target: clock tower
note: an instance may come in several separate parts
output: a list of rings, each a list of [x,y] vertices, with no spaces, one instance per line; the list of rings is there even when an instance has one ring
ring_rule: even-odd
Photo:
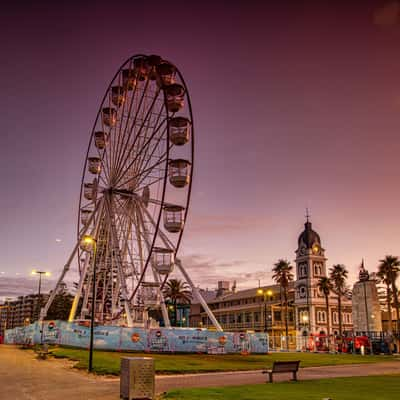
[[[323,277],[327,277],[325,250],[322,246],[319,234],[312,229],[312,225],[307,214],[307,220],[303,231],[298,238],[298,246],[296,252],[296,260],[295,302],[296,316],[296,326],[299,334],[305,336],[311,333],[327,333],[327,320],[329,317],[326,312],[325,299],[323,294],[318,288],[318,281]]]

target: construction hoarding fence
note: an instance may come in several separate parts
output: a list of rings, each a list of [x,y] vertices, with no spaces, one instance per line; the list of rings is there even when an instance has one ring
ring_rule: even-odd
[[[246,354],[255,353],[262,354],[268,352],[268,335],[264,333],[230,332],[220,332],[197,328],[164,328],[148,329],[131,327],[109,326],[95,326],[94,331],[94,348],[101,350],[133,351],[148,352],[181,352],[218,354],[239,353]],[[90,329],[87,323],[71,323],[58,321],[45,321],[41,324],[36,322],[27,326],[6,330],[5,335],[5,344],[20,344],[31,345],[41,343],[55,344],[81,348],[89,348]],[[43,334],[41,331],[43,326]]]

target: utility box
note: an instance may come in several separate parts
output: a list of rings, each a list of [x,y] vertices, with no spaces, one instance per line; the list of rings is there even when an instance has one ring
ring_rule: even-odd
[[[155,393],[155,374],[154,359],[149,357],[125,357],[121,359],[120,390],[120,398],[124,400],[150,400],[154,399]]]

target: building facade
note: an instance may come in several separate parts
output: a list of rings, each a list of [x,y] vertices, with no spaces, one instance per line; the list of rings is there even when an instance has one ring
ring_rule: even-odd
[[[295,295],[296,325],[298,333],[304,336],[311,334],[327,335],[338,334],[339,329],[338,297],[331,291],[329,298],[329,304],[327,309],[324,293],[318,288],[318,283],[321,278],[328,276],[325,253],[319,234],[312,229],[312,223],[307,219],[303,232],[299,235],[295,258],[296,268]],[[342,297],[342,321],[343,331],[352,331],[353,327],[352,318],[352,304],[349,298]]]
[[[327,310],[325,297],[318,287],[319,280],[328,274],[326,262],[325,250],[322,246],[321,239],[318,233],[313,230],[311,222],[307,219],[304,229],[298,239],[295,263],[295,279],[289,287],[288,313],[289,336],[327,335],[338,334],[339,330],[338,297],[332,291],[329,296],[329,304]],[[266,331],[271,336],[281,336],[286,334],[286,310],[281,300],[281,294],[279,285],[273,285],[239,291],[236,291],[236,284],[230,291],[228,282],[219,282],[214,299],[209,299],[207,302],[223,329],[229,331]],[[352,316],[352,304],[350,298],[344,297],[342,301],[342,332],[352,331],[353,327]],[[191,326],[211,327],[212,325],[204,311],[199,304],[192,304]]]
[[[354,327],[354,332],[382,332],[382,318],[376,282],[375,278],[371,278],[368,272],[364,267],[364,262],[362,262],[359,274],[359,280],[353,285],[352,300],[352,307]]]
[[[40,294],[40,298],[38,294],[33,294],[25,296],[20,296],[15,300],[9,300],[0,306],[0,326],[3,331],[6,329],[11,329],[15,327],[27,325],[37,320],[39,315],[41,305],[45,304],[48,298],[48,294]]]
[[[266,286],[239,291],[233,290],[223,294],[208,302],[209,306],[223,329],[229,331],[243,331],[268,332],[270,336],[280,336],[285,335],[286,327],[286,308],[281,306],[280,287],[277,285]],[[289,289],[288,311],[287,315],[289,335],[295,334],[294,313],[294,309],[293,305],[294,295],[293,284]],[[211,328],[212,324],[204,310],[201,310],[201,320],[199,326]],[[219,282],[219,287],[222,284],[226,285],[226,282]]]

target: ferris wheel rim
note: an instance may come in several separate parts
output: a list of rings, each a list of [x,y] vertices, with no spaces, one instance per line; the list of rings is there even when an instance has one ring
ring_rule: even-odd
[[[131,301],[141,284],[151,261],[156,246],[156,242],[160,235],[161,230],[160,225],[164,208],[166,203],[166,190],[168,179],[168,167],[171,160],[170,155],[170,120],[175,114],[168,111],[165,87],[161,87],[164,99],[164,103],[163,107],[166,111],[166,141],[167,139],[166,154],[163,181],[162,186],[161,203],[157,212],[156,225],[155,229],[152,235],[152,240],[141,276],[136,285],[130,298]],[[83,196],[85,181],[87,174],[88,161],[91,149],[93,144],[97,126],[109,94],[116,79],[122,72],[124,68],[128,64],[136,59],[148,57],[142,54],[136,54],[125,61],[119,68],[110,82],[101,101],[93,126],[90,136],[83,168],[79,198],[79,205],[77,227],[77,235],[80,236],[81,217],[83,205]],[[190,154],[191,160],[190,177],[186,193],[186,198],[184,208],[184,215],[183,219],[185,223],[180,231],[174,246],[174,256],[178,253],[180,247],[185,226],[187,219],[191,195],[193,176],[194,152],[194,124],[191,100],[187,86],[182,74],[175,64],[163,59],[163,62],[169,63],[174,67],[177,74],[185,91],[185,96],[188,106],[188,112],[190,127]],[[170,274],[169,272],[161,283],[160,290],[162,289]],[[79,273],[81,273],[81,257],[79,253],[78,257]],[[96,201],[100,201],[100,196]]]

